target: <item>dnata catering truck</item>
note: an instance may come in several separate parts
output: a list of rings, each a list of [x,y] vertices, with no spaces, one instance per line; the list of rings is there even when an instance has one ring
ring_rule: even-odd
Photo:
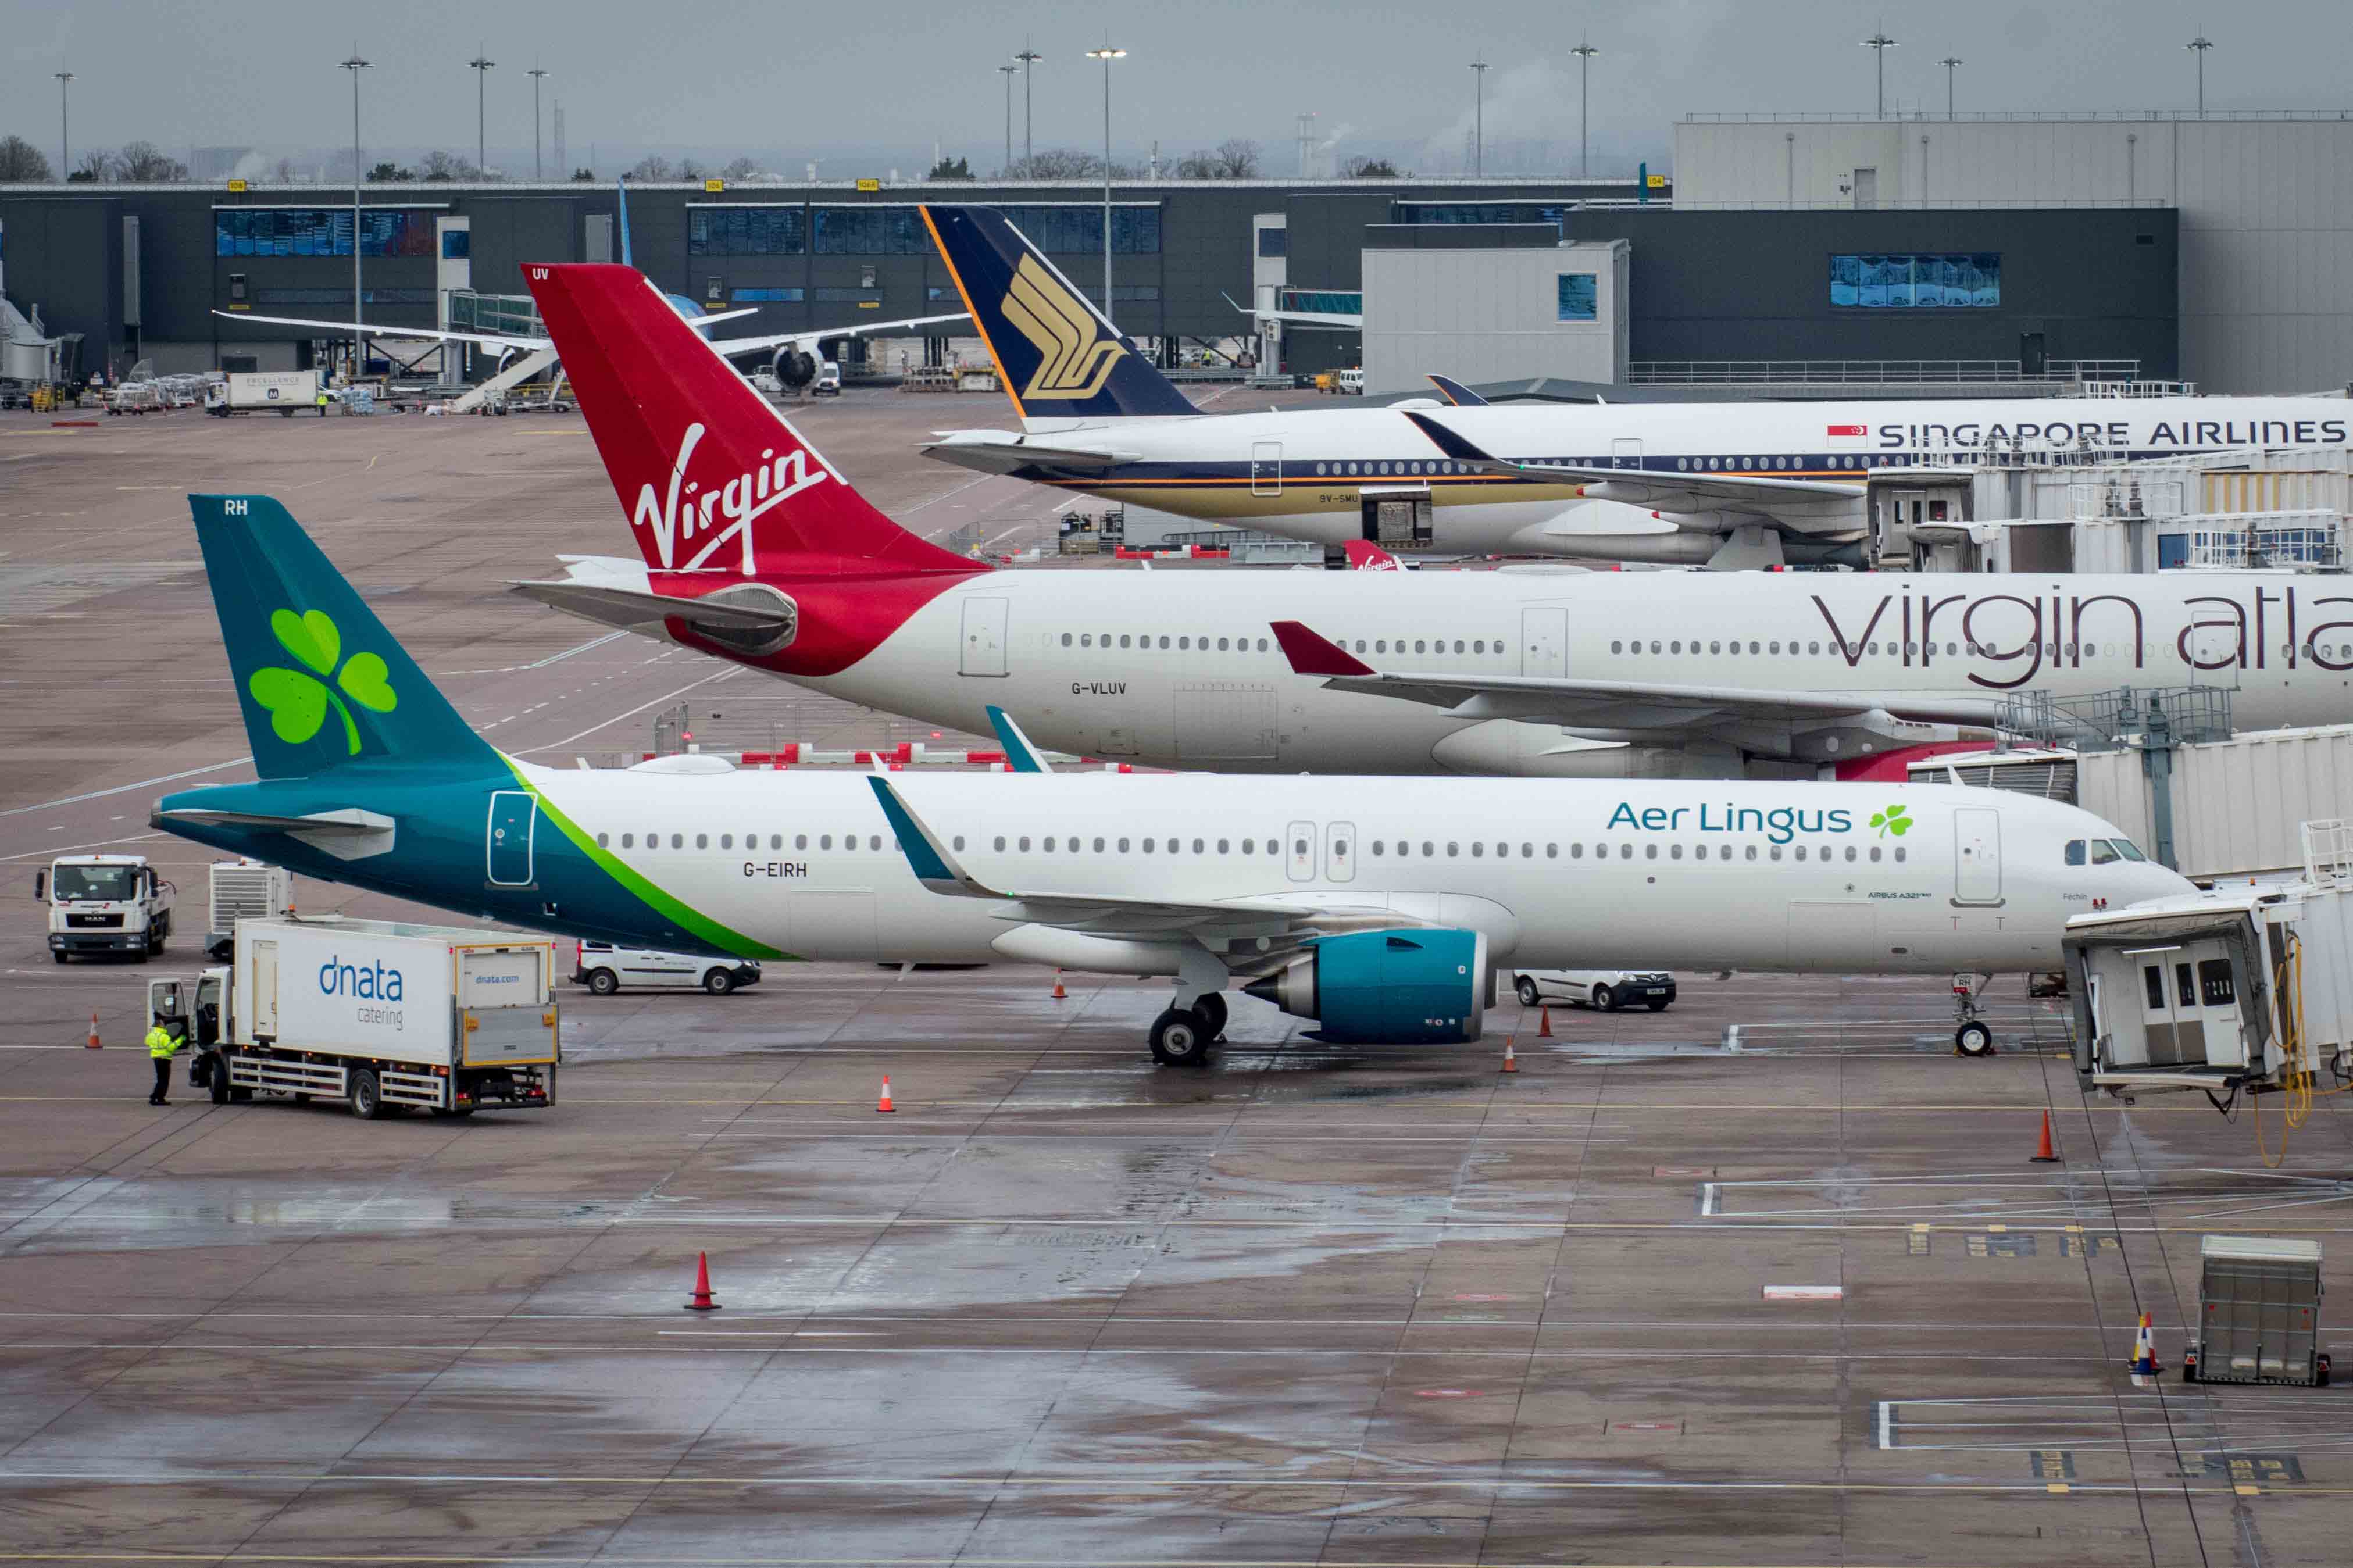
[[[215,1103],[251,1100],[255,1093],[343,1100],[357,1116],[373,1120],[396,1108],[422,1108],[437,1115],[463,1116],[485,1106],[539,1108],[553,1104],[560,1038],[552,939],[501,932],[384,921],[292,917],[237,921],[230,963],[189,978],[153,981],[148,986],[147,1016],[191,1045],[190,1084],[208,1090]]]
[[[57,963],[65,963],[75,953],[132,953],[142,961],[163,951],[172,931],[175,888],[158,875],[142,856],[79,855],[59,858],[36,875],[35,896],[47,907],[47,944]]]
[[[322,415],[326,409],[317,403],[321,384],[317,370],[229,373],[223,381],[208,384],[206,400],[206,412],[219,416],[273,411],[290,416],[297,411],[314,409]]]

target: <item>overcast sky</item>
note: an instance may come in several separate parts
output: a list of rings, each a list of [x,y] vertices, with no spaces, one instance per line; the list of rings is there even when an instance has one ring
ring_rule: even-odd
[[[1572,169],[1577,136],[1577,62],[1564,52],[1582,36],[1593,42],[1591,128],[1598,173],[1664,159],[1675,118],[1693,111],[1871,110],[1873,57],[1858,40],[1882,26],[1900,41],[1886,56],[1889,106],[1943,108],[1946,55],[1960,56],[1957,97],[1963,110],[2182,109],[2194,101],[2194,64],[2185,41],[2205,31],[2209,108],[2336,109],[2352,100],[2353,9],[2341,0],[2248,0],[2200,5],[2171,0],[1465,0],[1412,6],[1299,0],[1054,3],[757,0],[235,0],[219,4],[0,0],[0,133],[20,133],[57,156],[58,69],[71,69],[76,146],[152,140],[182,157],[196,146],[256,145],[276,152],[349,145],[350,85],[336,65],[356,45],[366,58],[363,138],[373,152],[475,145],[475,48],[490,57],[488,139],[493,166],[530,174],[532,66],[545,68],[545,104],[565,106],[570,161],[609,172],[646,150],[733,157],[797,175],[812,157],[830,177],[884,173],[884,163],[926,159],[934,142],[985,172],[1002,161],[1005,82],[995,68],[1027,41],[1044,55],[1035,76],[1037,146],[1101,146],[1102,68],[1082,55],[1106,38],[1131,52],[1113,67],[1113,142],[1121,158],[1140,157],[1155,139],[1170,156],[1238,135],[1261,142],[1271,174],[1297,170],[1296,115],[1310,110],[1339,156],[1378,152],[1430,174],[1462,167],[1472,115],[1472,59],[1487,59],[1488,169]]]

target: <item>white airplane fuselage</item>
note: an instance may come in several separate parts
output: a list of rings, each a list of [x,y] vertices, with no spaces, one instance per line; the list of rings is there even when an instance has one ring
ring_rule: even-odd
[[[1258,414],[1026,420],[1024,431],[947,431],[924,449],[939,459],[1134,505],[1333,544],[1365,536],[1366,502],[1428,500],[1430,537],[1417,547],[1437,553],[1526,553],[1569,558],[1704,563],[1731,530],[1761,519],[1750,507],[1672,513],[1588,496],[1588,485],[1494,476],[1451,460],[1398,408],[1284,409]],[[2252,447],[2344,446],[2349,421],[2336,405],[2297,397],[1957,400],[1583,405],[1519,404],[1420,409],[1496,459],[1614,468],[1664,479],[1680,474],[1852,483],[1854,500],[1790,497],[1777,526],[1791,562],[1851,561],[1864,537],[1863,483],[1872,469],[2017,453],[2033,457],[2089,447],[2113,458],[2170,457]],[[1098,454],[1092,462],[1055,461],[1055,451]],[[1027,461],[1015,441],[1045,449]]]
[[[2353,720],[2353,590],[2283,574],[2027,576],[1809,574],[1616,574],[1553,569],[1399,574],[1223,569],[1070,571],[1048,568],[944,577],[909,611],[864,585],[776,581],[801,621],[794,642],[765,655],[731,649],[670,619],[633,628],[733,659],[849,701],[985,734],[987,705],[1012,712],[1036,743],[1053,751],[1160,766],[1265,773],[1451,773],[1599,777],[1799,773],[1872,752],[1955,736],[1950,724],[1721,721],[1637,713],[1611,730],[1582,729],[1341,690],[1293,672],[1269,625],[1296,619],[1377,668],[1899,700],[1935,695],[1998,722],[2005,697],[2197,685],[2233,687],[2233,721],[2243,730]],[[745,580],[729,574],[652,574],[634,561],[572,558],[573,581],[691,595]]]

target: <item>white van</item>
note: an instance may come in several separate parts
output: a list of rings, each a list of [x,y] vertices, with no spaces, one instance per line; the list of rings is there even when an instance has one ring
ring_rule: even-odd
[[[820,363],[810,390],[812,396],[839,396],[842,391],[842,372],[839,363],[826,359]]]
[[[740,987],[759,983],[762,976],[760,964],[743,960],[698,956],[652,950],[618,948],[608,942],[582,941],[575,943],[575,965],[569,978],[598,995],[609,995],[623,988],[700,988],[713,995],[724,995]]]
[[[1519,970],[1514,988],[1521,1004],[1531,1007],[1553,1001],[1585,1005],[1611,1012],[1639,1003],[1654,1012],[1662,1011],[1676,1000],[1677,987],[1674,974],[1663,972]]]

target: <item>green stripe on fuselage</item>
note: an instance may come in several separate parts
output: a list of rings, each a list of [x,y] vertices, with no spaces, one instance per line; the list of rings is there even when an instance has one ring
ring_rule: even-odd
[[[522,773],[512,758],[501,756],[520,785],[534,798],[540,811],[562,831],[570,842],[619,885],[659,915],[716,948],[742,958],[800,962],[797,956],[762,943],[698,911],[659,887],[596,842],[595,837],[577,826]]]

